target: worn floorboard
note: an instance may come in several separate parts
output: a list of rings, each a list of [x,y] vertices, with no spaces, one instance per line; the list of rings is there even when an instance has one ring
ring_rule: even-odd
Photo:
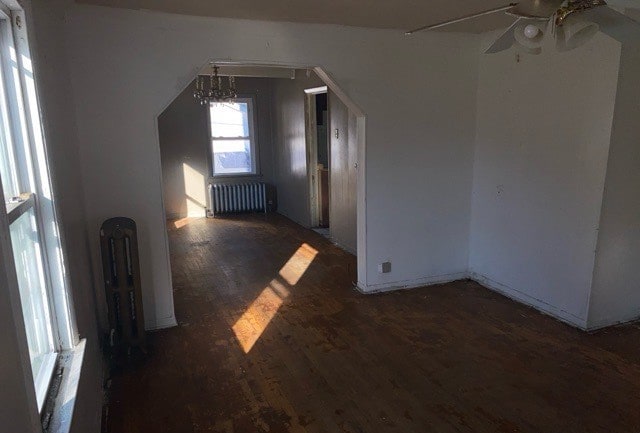
[[[223,433],[284,432],[331,433],[430,432],[640,432],[640,327],[631,325],[586,334],[492,292],[475,283],[463,281],[420,289],[366,296],[354,291],[356,258],[330,244],[326,239],[277,215],[250,215],[218,220],[196,219],[171,222],[169,235],[178,327],[149,334],[148,357],[113,371],[109,423],[110,433],[217,432]]]

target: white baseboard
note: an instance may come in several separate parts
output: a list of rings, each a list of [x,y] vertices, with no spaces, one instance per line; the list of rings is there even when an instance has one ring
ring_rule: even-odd
[[[145,331],[152,331],[157,330],[174,327],[178,325],[174,315],[166,318],[157,319],[154,323],[145,323]]]
[[[426,277],[414,280],[409,280],[364,286],[359,281],[356,286],[357,290],[364,294],[371,294],[416,288],[446,283],[467,278],[474,281],[490,290],[497,292],[524,305],[530,306],[543,313],[582,330],[591,330],[615,324],[620,322],[603,321],[602,324],[595,324],[588,326],[586,320],[542,301],[501,283],[495,281],[483,275],[473,272],[462,272],[449,274]],[[639,317],[633,317],[626,321],[631,321]]]
[[[601,319],[594,321],[589,321],[586,330],[589,331],[594,331],[611,326],[622,325],[640,320],[640,311],[636,311],[636,312],[629,314],[624,317],[620,319],[613,319],[609,318]]]
[[[544,314],[549,315],[565,323],[583,330],[588,330],[586,319],[574,315],[568,312],[553,306],[518,290],[493,280],[481,274],[475,272],[471,272],[468,277],[487,288],[502,294],[503,295],[518,302],[532,307]]]
[[[370,294],[409,289],[445,283],[468,278],[468,274],[465,272],[456,273],[426,277],[413,280],[407,280],[363,286],[359,281],[356,286],[357,290],[364,294]]]
[[[284,212],[277,208],[276,213],[305,228],[310,228],[310,227],[307,221],[307,223],[303,223],[302,221],[298,221],[298,220],[287,213]]]
[[[333,244],[344,251],[345,251],[355,256],[357,256],[357,251],[356,251],[351,248],[344,245],[336,241],[332,238],[327,239]]]

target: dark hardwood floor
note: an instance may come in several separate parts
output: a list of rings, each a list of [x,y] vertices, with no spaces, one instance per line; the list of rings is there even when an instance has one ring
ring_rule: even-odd
[[[277,215],[251,215],[219,220],[196,219],[172,223],[169,235],[178,327],[149,334],[148,357],[113,371],[108,425],[110,433],[217,432],[223,433],[284,432],[403,432],[640,432],[640,328],[634,325],[612,328],[593,334],[583,333],[468,281],[437,286],[376,295],[363,295],[354,290],[356,260],[320,236]]]

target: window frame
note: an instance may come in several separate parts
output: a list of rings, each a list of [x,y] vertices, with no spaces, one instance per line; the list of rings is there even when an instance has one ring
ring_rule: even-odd
[[[210,177],[215,178],[254,176],[259,175],[259,159],[255,128],[256,121],[254,96],[241,96],[229,101],[219,101],[211,102],[207,108],[208,111],[207,116],[208,120],[209,138],[210,172]],[[218,102],[247,103],[247,111],[249,135],[245,136],[231,137],[215,136],[212,126],[213,120],[211,105]],[[227,173],[215,173],[215,141],[232,141],[236,140],[249,140],[250,144],[251,160],[251,171],[247,172]]]
[[[75,328],[75,319],[72,313],[68,281],[50,177],[44,137],[44,126],[41,118],[36,85],[24,14],[23,10],[11,10],[0,1],[0,125],[4,130],[4,143],[0,143],[0,151],[6,159],[6,167],[0,167],[4,171],[8,168],[10,173],[8,181],[11,195],[5,198],[4,203],[9,231],[15,222],[23,215],[33,209],[38,245],[37,251],[45,300],[44,306],[48,316],[47,330],[50,334],[52,351],[45,356],[39,369],[32,376],[38,413],[42,413],[61,352],[73,349],[79,340]],[[22,316],[26,325],[27,319],[22,310],[13,312]],[[33,371],[33,366],[29,364],[29,371]],[[16,293],[21,302],[20,293]]]
[[[42,247],[39,249],[40,255],[39,260],[42,267],[44,289],[46,296],[45,308],[47,309],[49,322],[48,326],[51,337],[52,352],[45,355],[45,359],[36,373],[33,378],[38,410],[42,411],[48,393],[48,389],[58,360],[59,355],[63,348],[60,342],[59,333],[53,301],[52,290],[49,277],[49,272],[44,251],[44,243],[42,238],[42,234],[40,213],[37,204],[37,196],[33,193],[28,193],[28,195],[23,194],[20,201],[9,203],[6,207],[6,211],[9,229],[24,215],[33,209],[36,225],[39,243]],[[26,323],[26,318],[23,316]]]

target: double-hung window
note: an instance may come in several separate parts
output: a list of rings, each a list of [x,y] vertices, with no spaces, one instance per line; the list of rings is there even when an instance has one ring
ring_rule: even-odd
[[[6,9],[0,2],[0,176],[14,259],[18,286],[15,290],[19,296],[38,408],[42,409],[60,351],[71,348],[75,342],[72,333],[71,318],[67,297],[64,267],[50,181],[32,66],[23,13]]]
[[[256,144],[254,134],[253,102],[251,98],[238,98],[227,102],[212,102],[209,108],[211,132],[212,167],[214,176],[257,174]]]

